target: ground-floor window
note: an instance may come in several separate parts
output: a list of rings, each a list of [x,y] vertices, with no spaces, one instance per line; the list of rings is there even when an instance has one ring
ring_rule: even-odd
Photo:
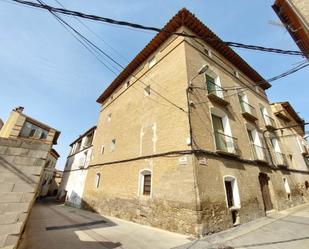
[[[286,193],[287,193],[287,197],[290,201],[291,197],[291,193],[290,188],[288,183],[287,178],[284,177],[283,180],[284,185]]]
[[[226,196],[226,200],[228,208],[233,208],[231,207],[239,208],[240,206],[240,200],[238,188],[236,180],[237,179],[231,176],[227,176],[225,177],[224,178],[224,183]]]
[[[98,188],[99,188],[100,185],[101,175],[102,174],[98,173],[96,174],[95,183],[95,187]]]
[[[150,170],[142,170],[140,173],[140,187],[139,192],[141,195],[150,196],[151,194],[152,188],[152,174]]]

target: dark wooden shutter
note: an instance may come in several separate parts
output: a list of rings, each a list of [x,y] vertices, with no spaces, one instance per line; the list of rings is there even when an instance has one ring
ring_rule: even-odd
[[[146,195],[150,195],[151,191],[151,174],[146,174],[148,175],[144,175],[144,179],[143,194]]]

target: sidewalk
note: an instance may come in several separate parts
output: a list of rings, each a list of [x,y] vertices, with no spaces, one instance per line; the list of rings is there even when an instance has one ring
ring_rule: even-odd
[[[224,249],[261,248],[266,249],[280,248],[285,249],[289,248],[294,249],[309,249],[309,203],[279,212],[275,212],[267,216],[225,231],[208,236],[202,239],[191,242],[175,248],[180,249],[190,248],[191,249]]]

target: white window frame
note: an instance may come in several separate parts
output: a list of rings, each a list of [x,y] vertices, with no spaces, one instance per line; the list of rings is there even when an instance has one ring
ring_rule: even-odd
[[[213,115],[220,117],[222,120],[224,132],[224,134],[232,138],[233,137],[232,134],[231,127],[229,121],[228,115],[222,110],[217,108],[211,108],[210,115]],[[226,141],[233,145],[234,146],[228,146],[228,152],[233,153],[237,152],[233,140],[231,141]],[[212,121],[212,116],[210,118],[212,125],[213,135],[214,133],[214,127]],[[215,147],[216,149],[216,144],[215,137],[213,137],[213,139]]]
[[[213,70],[211,69],[209,69],[205,72],[204,77],[204,83],[205,81],[207,85],[207,80],[206,75],[210,76],[210,77],[214,78],[216,87],[216,95],[221,98],[223,99],[224,98],[223,91],[220,78],[218,74]]]
[[[237,209],[241,208],[240,197],[239,190],[236,177],[229,175],[225,175],[223,178],[223,184],[225,196],[226,204],[227,208],[237,208]],[[232,182],[233,200],[234,205],[235,206],[231,207],[228,206],[227,193],[225,186],[225,181],[226,181]]]
[[[288,181],[286,177],[281,178],[283,179],[283,182],[284,186],[287,196],[287,197],[290,201],[291,196],[291,192]]]
[[[152,170],[148,169],[143,169],[139,171],[139,175],[138,192],[138,196],[146,198],[148,197],[152,197],[153,191],[153,174]],[[150,174],[151,176],[151,180],[150,195],[145,195],[143,194],[144,190],[144,176]]]

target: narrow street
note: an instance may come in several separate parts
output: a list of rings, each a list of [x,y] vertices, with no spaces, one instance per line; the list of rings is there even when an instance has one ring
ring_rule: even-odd
[[[32,211],[24,234],[20,244],[19,249],[97,249],[129,248],[134,249],[160,248],[158,249],[172,248],[189,242],[188,236],[177,234],[154,228],[112,218],[106,218],[94,213],[50,202],[48,203],[36,203]]]
[[[309,205],[284,211],[234,228],[223,232],[208,236],[200,240],[194,240],[190,237],[178,234],[109,217],[110,218],[103,217],[98,214],[74,208],[51,202],[36,203],[32,212],[20,245],[18,249],[80,249],[105,248],[110,249],[117,248],[136,249],[141,248],[145,249],[150,248],[204,249],[208,248],[217,249],[240,249],[245,248],[286,249],[305,249],[309,248]]]
[[[293,208],[282,212],[272,214],[268,217],[262,218],[222,232],[214,235],[208,236],[203,239],[190,242],[177,248],[178,249],[244,249],[256,249],[260,248],[267,249],[309,249],[309,205],[304,205],[306,206]]]

